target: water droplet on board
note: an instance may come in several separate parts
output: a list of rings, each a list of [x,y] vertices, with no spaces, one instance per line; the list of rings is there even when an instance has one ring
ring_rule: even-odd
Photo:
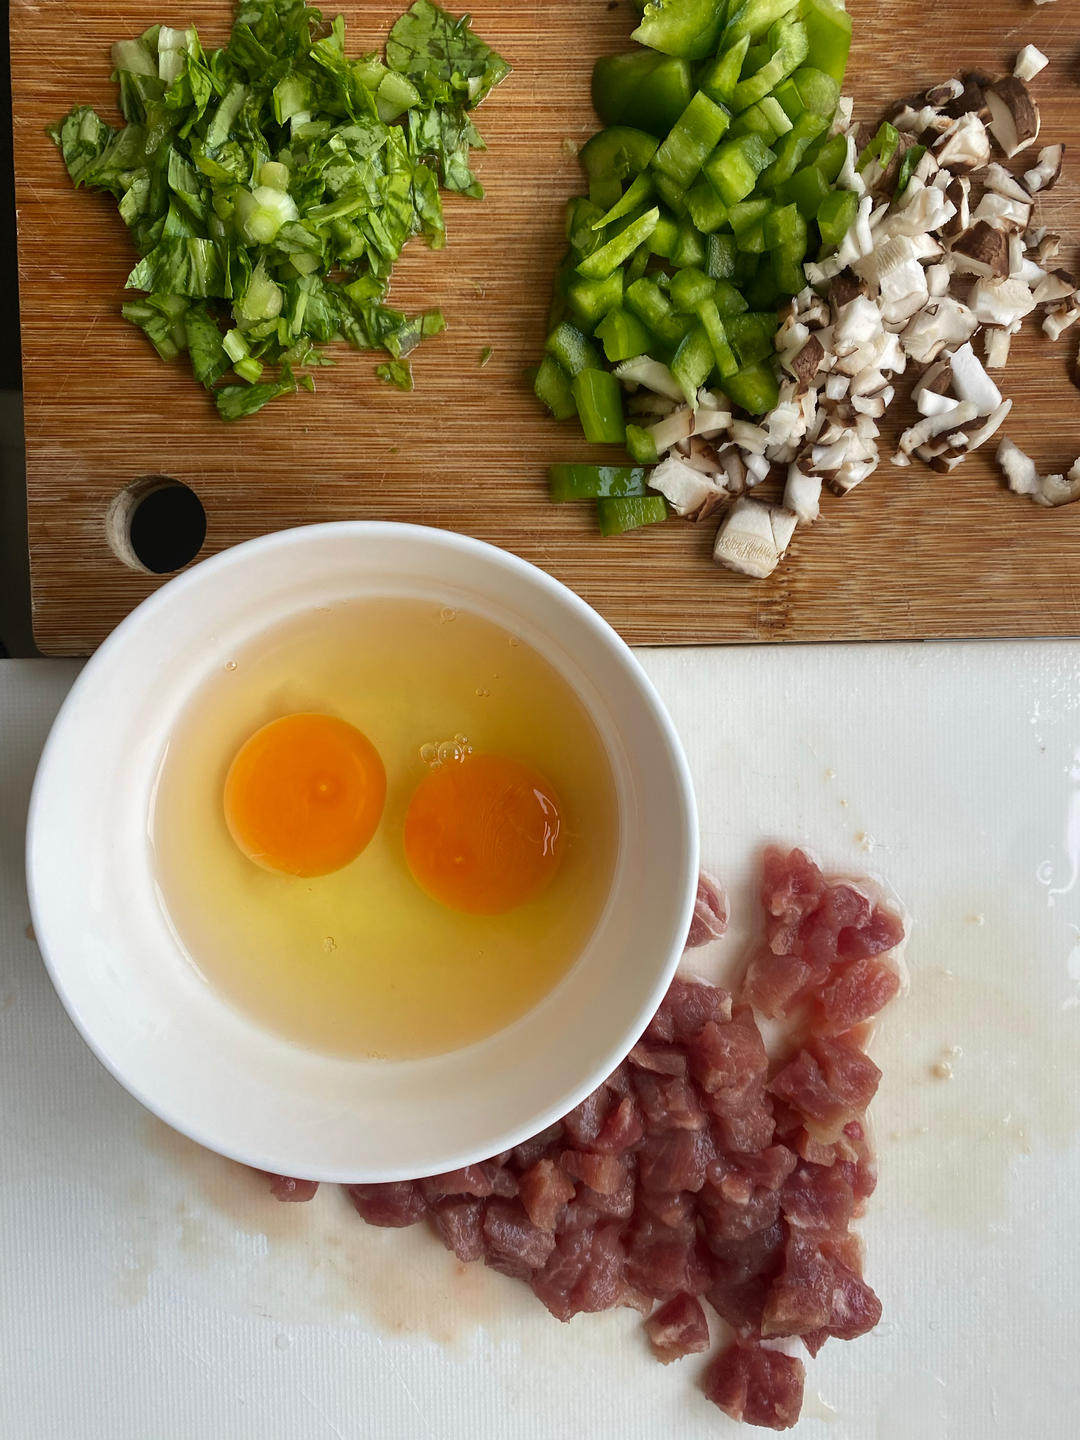
[[[476,696],[482,698],[488,698],[491,692],[486,688],[482,687],[478,687],[475,691]]]
[[[440,612],[440,621],[443,623],[452,623],[457,617],[457,612],[453,609],[445,606]]]
[[[330,954],[334,952],[337,948],[336,941],[331,935],[323,939],[323,949],[325,953]]]
[[[224,669],[231,672],[237,670],[237,662],[234,660],[227,660],[224,665]]]

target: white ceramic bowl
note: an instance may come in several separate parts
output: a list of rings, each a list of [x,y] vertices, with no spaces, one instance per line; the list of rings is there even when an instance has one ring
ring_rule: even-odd
[[[28,883],[36,935],[60,998],[95,1055],[132,1094],[170,1125],[215,1151],[267,1171],[333,1181],[383,1181],[437,1173],[496,1154],[552,1123],[594,1088],[628,1052],[655,1010],[675,970],[689,925],[698,868],[697,822],[690,775],[678,737],[653,687],[624,643],[590,607],[544,572],[497,548],[437,529],[392,524],[338,523],[284,531],[228,550],[174,579],[131,613],[87,664],[53,725],[35,781],[28,830]],[[614,772],[620,809],[619,857],[608,904],[585,951],[552,993],[508,1028],[466,1049],[419,1061],[357,1061],[310,1052],[256,1026],[209,988],[180,950],[157,897],[148,828],[153,781],[173,724],[190,696],[226,659],[268,627],[297,612],[367,594],[425,595],[496,619],[542,652],[578,692],[604,739]]]

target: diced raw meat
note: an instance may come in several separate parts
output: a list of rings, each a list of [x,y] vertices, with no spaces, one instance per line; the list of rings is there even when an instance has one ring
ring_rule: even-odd
[[[762,1333],[767,1336],[797,1336],[828,1326],[832,1312],[833,1264],[822,1253],[816,1236],[789,1228],[784,1247],[784,1265],[770,1292],[762,1322]]]
[[[846,1228],[853,1215],[855,1198],[852,1186],[840,1165],[824,1167],[803,1162],[795,1170],[785,1184],[781,1193],[781,1202],[785,1218],[794,1228],[820,1231]]]
[[[734,1152],[751,1154],[770,1146],[774,1139],[775,1127],[771,1097],[762,1083],[736,1106],[727,1106],[721,1097],[710,1097],[710,1106],[714,1116],[712,1126],[715,1142],[719,1148]]]
[[[780,1216],[782,1198],[777,1190],[746,1188],[743,1198],[728,1198],[720,1189],[707,1182],[698,1196],[698,1205],[709,1244],[737,1241],[766,1230],[775,1225]]]
[[[864,1113],[877,1088],[881,1073],[877,1066],[858,1048],[837,1039],[815,1038],[771,1080],[770,1091],[798,1110],[807,1122],[807,1127],[819,1140],[832,1141],[840,1135],[846,1123]]]
[[[680,1130],[651,1136],[646,1139],[638,1157],[640,1183],[645,1190],[668,1192],[683,1190],[694,1192],[700,1190],[704,1183],[707,1165],[714,1155],[713,1145],[707,1131]]]
[[[655,1134],[676,1129],[698,1130],[705,1127],[706,1117],[691,1082],[685,1076],[660,1074],[638,1069],[634,1075],[633,1084],[644,1122],[645,1134]]]
[[[590,1217],[587,1223],[595,1225],[610,1219],[628,1219],[633,1213],[637,1188],[635,1176],[628,1172],[622,1185],[615,1191],[609,1194],[601,1194],[585,1184],[579,1184],[574,1209]]]
[[[627,1181],[627,1159],[620,1155],[604,1155],[587,1152],[568,1150],[562,1152],[560,1163],[564,1171],[570,1176],[583,1182],[600,1195],[609,1196],[618,1193]]]
[[[779,1352],[755,1346],[733,1343],[720,1352],[707,1368],[704,1379],[705,1396],[735,1420],[777,1431],[792,1428],[798,1420],[802,1402],[805,1370],[800,1360]]]
[[[477,1199],[447,1197],[436,1202],[432,1209],[435,1226],[445,1246],[461,1261],[467,1263],[480,1259],[484,1253],[483,1236],[484,1201]]]
[[[565,1206],[575,1196],[575,1183],[553,1160],[545,1158],[539,1160],[519,1177],[519,1198],[531,1222],[544,1231],[554,1231]]]
[[[839,936],[838,957],[847,960],[855,960],[891,951],[899,945],[904,936],[903,923],[897,915],[883,907],[876,906],[869,920],[863,927],[845,929]]]
[[[631,1067],[628,1061],[624,1061],[608,1078],[604,1083],[607,1090],[614,1096],[621,1099],[632,1095]]]
[[[345,1189],[354,1208],[367,1223],[382,1227],[406,1227],[419,1221],[427,1211],[427,1204],[417,1184],[411,1181],[401,1182],[348,1185]]]
[[[880,1300],[856,1271],[839,1261],[833,1261],[832,1307],[827,1329],[831,1336],[845,1340],[854,1339],[872,1330],[880,1321],[882,1310]]]
[[[516,1174],[506,1165],[495,1161],[487,1161],[484,1167],[491,1184],[491,1193],[502,1198],[514,1198],[518,1192],[518,1183]]]
[[[719,1025],[713,1022],[706,1023],[689,1045],[691,1070],[698,1084],[726,1110],[738,1109],[749,1091],[754,1089],[767,1074],[768,1058],[763,1041],[752,1014],[747,1007],[740,1007],[731,1023]]]
[[[836,962],[841,933],[863,930],[869,925],[872,913],[871,902],[859,891],[843,883],[828,885],[815,911],[800,924],[796,941],[783,947],[800,954],[813,968],[815,975],[824,979],[830,966]]]
[[[697,894],[688,937],[686,943],[686,949],[699,947],[719,938],[726,932],[728,919],[726,897],[717,882],[702,872],[699,877]]]
[[[629,1238],[626,1267],[627,1278],[635,1288],[657,1299],[666,1299],[680,1292],[703,1294],[711,1285],[712,1275],[707,1256],[692,1229],[687,1234],[646,1221],[632,1229]]]
[[[672,1045],[656,1044],[643,1040],[632,1049],[628,1058],[631,1064],[639,1069],[659,1074],[683,1076],[687,1073],[688,1063],[685,1051]]]
[[[694,1222],[696,1196],[686,1192],[648,1191],[642,1188],[636,1196],[636,1212],[639,1217],[651,1219],[670,1228],[676,1228],[688,1224],[692,1229]]]
[[[800,1337],[803,1344],[812,1357],[816,1357],[829,1337],[828,1330],[822,1329],[811,1332]]]
[[[753,1276],[738,1284],[714,1281],[706,1293],[706,1299],[719,1316],[743,1339],[760,1338],[762,1319],[771,1288],[771,1279],[764,1276]]]
[[[559,1146],[563,1136],[563,1123],[559,1121],[513,1149],[511,1163],[519,1170],[526,1170],[551,1151]]]
[[[731,1018],[731,996],[722,989],[676,975],[656,1015],[646,1031],[646,1039],[651,1042],[668,1042],[675,1040],[684,1043],[695,1034],[710,1020],[722,1024]]]
[[[319,1187],[319,1182],[274,1174],[266,1172],[271,1182],[271,1195],[279,1201],[296,1202],[307,1202],[313,1198]]]
[[[543,1267],[554,1249],[555,1236],[532,1223],[520,1202],[496,1197],[487,1202],[483,1225],[485,1264],[515,1278],[529,1278],[533,1272]]]
[[[812,966],[798,955],[785,953],[775,954],[767,947],[760,947],[753,954],[747,968],[741,991],[741,999],[769,1018],[784,1018],[800,1004],[811,986],[813,978]]]
[[[443,1195],[462,1195],[481,1198],[491,1195],[494,1189],[488,1167],[483,1165],[475,1164],[456,1170],[424,1179],[419,1182],[422,1193],[430,1204]]]
[[[783,1261],[784,1227],[778,1223],[768,1229],[735,1241],[715,1241],[709,1244],[713,1254],[712,1267],[714,1283],[727,1287],[740,1285],[750,1279],[761,1276],[772,1278],[778,1271]]]
[[[761,901],[767,915],[788,923],[797,922],[816,908],[825,890],[825,880],[819,868],[801,850],[796,849],[787,854],[775,847],[768,847],[763,856],[763,880],[761,892]]]
[[[833,1036],[842,1034],[875,1015],[900,991],[900,979],[896,972],[875,957],[869,956],[852,962],[836,971],[822,990],[815,1006],[814,1030],[820,1035]]]
[[[651,1345],[658,1359],[665,1364],[692,1354],[705,1353],[709,1347],[709,1332],[707,1319],[699,1301],[689,1294],[679,1294],[658,1308],[644,1323]]]
[[[633,1149],[643,1137],[644,1129],[638,1108],[633,1098],[625,1096],[608,1112],[602,1127],[591,1148],[597,1153],[619,1155]]]
[[[744,1177],[755,1187],[771,1190],[778,1190],[795,1168],[798,1159],[788,1147],[778,1144],[769,1147],[757,1153],[745,1154],[735,1154],[719,1157],[709,1168],[709,1181],[723,1189],[723,1179],[734,1174]]]
[[[568,1140],[577,1148],[588,1148],[599,1134],[611,1103],[611,1095],[602,1086],[593,1092],[565,1117],[563,1123]]]
[[[555,1317],[566,1322],[577,1313],[611,1308],[625,1300],[627,1293],[623,1275],[625,1259],[620,1239],[621,1225],[613,1223],[594,1229],[579,1229],[560,1235],[545,1265],[530,1279],[533,1291]]]

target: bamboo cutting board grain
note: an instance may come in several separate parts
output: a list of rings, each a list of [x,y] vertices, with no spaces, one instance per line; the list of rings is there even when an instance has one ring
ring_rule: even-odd
[[[558,426],[538,410],[524,373],[541,352],[552,273],[562,248],[562,203],[581,186],[571,146],[596,128],[588,93],[595,55],[626,47],[633,13],[627,0],[476,0],[473,23],[516,69],[477,116],[490,148],[479,164],[486,201],[448,200],[449,248],[435,255],[413,242],[396,274],[392,300],[402,308],[441,305],[451,327],[414,356],[416,391],[403,397],[374,378],[376,357],[339,347],[337,368],[319,373],[319,393],[276,402],[257,418],[226,427],[184,368],[164,365],[118,311],[132,257],[124,228],[109,197],[74,191],[44,127],[81,101],[114,115],[108,45],[153,23],[196,24],[207,47],[223,43],[232,17],[223,0],[10,0],[30,548],[36,638],[47,654],[89,652],[161,579],[129,568],[108,545],[106,515],[117,492],[143,475],[174,475],[199,493],[209,517],[204,555],[273,529],[331,519],[387,519],[447,526],[499,544],[548,569],[590,601],[633,643],[1080,634],[1080,505],[1049,512],[1002,492],[989,455],[977,456],[949,478],[887,464],[844,501],[827,497],[817,526],[798,533],[785,565],[764,584],[719,571],[709,561],[713,529],[674,522],[618,540],[599,539],[589,507],[549,506],[544,495],[548,463],[587,456],[575,426]],[[1046,142],[1065,140],[1076,158],[1041,208],[1041,221],[1080,239],[1080,15],[1074,0],[1035,7],[1023,0],[851,0],[857,42],[848,82],[859,118],[876,120],[887,102],[964,68],[1006,69],[1023,42],[1039,43],[1053,62],[1037,83]],[[1003,387],[1017,402],[1007,432],[1047,470],[1063,471],[1080,453],[1080,395],[1066,375],[1080,336],[1075,329],[1055,347],[1035,332],[1017,344]],[[405,3],[347,4],[350,52],[378,46]]]

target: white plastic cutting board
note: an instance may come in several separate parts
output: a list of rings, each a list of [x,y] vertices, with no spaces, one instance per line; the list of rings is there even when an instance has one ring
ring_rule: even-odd
[[[874,1051],[886,1075],[874,1109],[882,1179],[865,1224],[869,1276],[886,1306],[879,1331],[853,1344],[830,1343],[810,1368],[800,1440],[1052,1440],[1075,1437],[1080,1274],[1080,644],[1058,643],[641,652],[687,743],[699,788],[705,857],[730,886],[737,915],[750,915],[750,857],[766,836],[810,843],[830,867],[880,872],[912,914],[911,994],[887,1013]],[[425,1233],[368,1230],[332,1190],[308,1206],[279,1206],[256,1179],[164,1130],[101,1071],[60,1010],[31,939],[21,871],[21,830],[36,753],[76,667],[62,662],[0,663],[0,1435],[5,1440],[642,1440],[745,1435],[701,1397],[696,1358],[665,1369],[649,1358],[637,1318],[627,1312],[555,1323],[520,1285],[453,1260]],[[735,933],[703,958],[713,974],[738,948]]]

